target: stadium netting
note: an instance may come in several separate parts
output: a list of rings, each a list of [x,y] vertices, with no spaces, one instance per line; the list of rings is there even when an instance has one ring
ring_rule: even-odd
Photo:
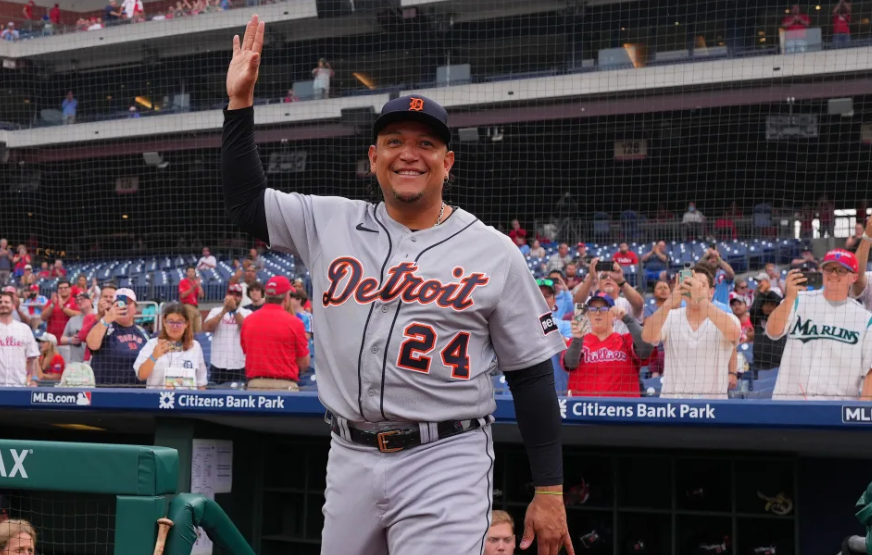
[[[271,187],[286,191],[367,199],[372,181],[366,157],[372,122],[385,100],[404,94],[420,94],[441,102],[449,110],[457,163],[446,199],[507,234],[517,219],[528,267],[537,278],[546,278],[549,259],[562,244],[586,243],[577,277],[592,257],[612,258],[623,241],[640,260],[663,240],[670,259],[666,265],[627,264],[624,277],[651,303],[661,268],[669,279],[714,246],[752,293],[767,262],[782,276],[807,246],[819,260],[825,250],[843,245],[870,212],[869,168],[872,139],[872,39],[870,2],[786,5],[775,1],[489,1],[288,0],[277,2],[200,0],[177,3],[160,0],[143,4],[144,15],[115,19],[96,4],[92,13],[64,11],[62,24],[17,20],[18,41],[1,42],[0,141],[1,236],[29,249],[35,273],[47,262],[48,277],[36,277],[39,293],[49,298],[58,283],[49,268],[60,259],[72,278],[115,282],[157,305],[178,298],[178,282],[207,246],[218,258],[220,267],[204,274],[204,306],[219,306],[236,265],[257,242],[238,231],[225,214],[220,185],[221,124],[231,40],[251,14],[259,13],[268,27],[255,100],[257,140]],[[259,280],[278,272],[302,279],[312,295],[310,277],[300,261],[268,253]]]

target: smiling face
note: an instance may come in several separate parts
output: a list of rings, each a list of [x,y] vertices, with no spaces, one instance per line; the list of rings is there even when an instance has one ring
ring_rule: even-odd
[[[166,327],[167,336],[173,341],[182,341],[187,325],[187,319],[181,314],[172,313],[164,316],[164,323]]]
[[[589,304],[588,317],[591,325],[591,329],[596,333],[607,333],[613,329],[613,316],[608,310],[602,312],[603,308],[608,309],[608,305],[604,300],[598,299],[593,299]]]
[[[404,121],[388,125],[382,130],[377,139],[377,144],[370,147],[369,156],[372,171],[376,176],[386,201],[404,204],[414,204],[421,200],[441,198],[443,185],[454,163],[454,152],[448,151],[445,144],[431,128],[422,122]]]

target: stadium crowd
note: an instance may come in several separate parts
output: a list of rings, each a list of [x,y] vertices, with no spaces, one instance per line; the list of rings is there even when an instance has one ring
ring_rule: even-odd
[[[257,269],[263,267],[263,258],[254,247],[243,261],[234,260],[235,268],[222,303],[210,310],[204,319],[199,305],[204,293],[199,271],[215,267],[218,263],[207,247],[196,265],[189,266],[178,286],[178,300],[164,304],[157,319],[139,301],[135,292],[110,281],[100,284],[81,273],[72,285],[60,259],[50,267],[45,261],[39,274],[32,273],[33,258],[24,244],[13,252],[5,238],[0,241],[0,386],[106,386],[121,387],[141,385],[151,388],[203,388],[211,386],[249,389],[298,390],[301,375],[311,374],[313,352],[311,306],[301,279],[292,283],[287,276],[273,275],[264,285],[257,280]],[[41,295],[37,279],[55,278],[55,290],[49,299]]]
[[[557,389],[576,396],[702,398],[755,397],[816,400],[856,398],[872,399],[872,331],[872,293],[866,276],[872,233],[872,217],[865,226],[859,223],[843,249],[832,249],[819,261],[806,244],[788,264],[765,263],[738,274],[711,238],[694,259],[672,260],[665,240],[634,248],[627,241],[610,250],[580,242],[574,247],[526,231],[516,219],[507,234],[524,255],[568,349],[554,360]],[[200,308],[206,294],[201,275],[221,264],[207,246],[178,282],[176,299],[149,314],[132,289],[81,274],[71,283],[62,260],[43,260],[34,272],[37,261],[25,244],[13,249],[6,239],[0,239],[0,346],[0,385],[77,385],[199,388],[220,387],[298,390],[302,380],[314,376],[311,305],[304,284],[277,273],[261,284],[257,276],[266,266],[263,250],[252,248],[245,259],[231,259],[232,271],[222,303],[207,310]],[[821,235],[833,233],[821,216]],[[51,295],[39,286],[53,280]],[[690,225],[706,221],[690,218]]]

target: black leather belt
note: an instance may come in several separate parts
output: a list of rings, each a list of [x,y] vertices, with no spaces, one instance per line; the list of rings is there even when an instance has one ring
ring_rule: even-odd
[[[418,446],[422,444],[420,432],[416,425],[412,425],[408,428],[388,429],[377,432],[359,429],[355,427],[353,422],[347,422],[350,441],[363,445],[378,448],[381,453],[393,453]],[[445,421],[437,424],[437,435],[439,440],[480,428],[479,420]],[[342,436],[341,430],[336,418],[332,418],[331,425],[332,432]]]

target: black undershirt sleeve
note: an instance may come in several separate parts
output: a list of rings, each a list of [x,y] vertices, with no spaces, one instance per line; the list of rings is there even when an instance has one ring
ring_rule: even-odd
[[[534,486],[546,486],[563,485],[563,473],[562,446],[560,437],[562,424],[555,386],[552,363],[549,359],[528,368],[505,373],[506,381],[512,393],[517,421],[530,463]]]
[[[224,118],[221,159],[222,186],[227,213],[231,220],[243,230],[262,240],[268,245],[270,244],[264,201],[267,182],[255,142],[253,107],[234,110],[224,110]]]

